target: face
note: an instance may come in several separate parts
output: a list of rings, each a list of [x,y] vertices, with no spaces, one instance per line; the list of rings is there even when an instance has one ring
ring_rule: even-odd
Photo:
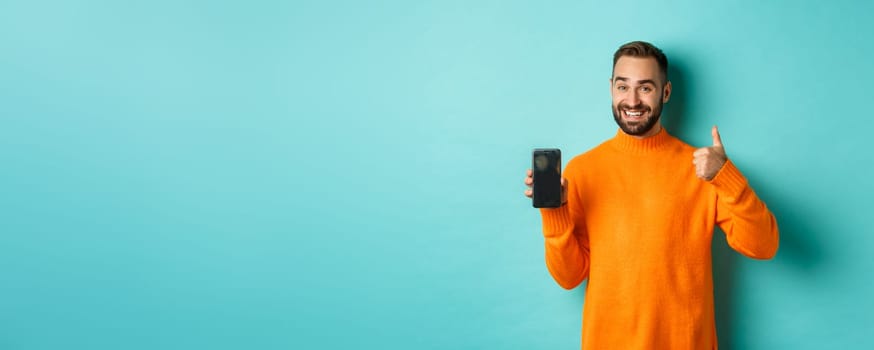
[[[650,57],[645,58],[622,56],[616,63],[611,81],[612,108],[615,121],[626,134],[639,137],[646,137],[654,135],[660,131],[661,125],[659,120],[664,102],[669,101],[671,86],[670,82],[665,82],[656,60]]]

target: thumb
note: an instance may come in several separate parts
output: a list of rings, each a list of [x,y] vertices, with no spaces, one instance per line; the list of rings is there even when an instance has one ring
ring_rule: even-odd
[[[723,147],[720,135],[718,131],[717,126],[714,125],[711,131],[712,136],[713,140],[713,146],[716,147]]]

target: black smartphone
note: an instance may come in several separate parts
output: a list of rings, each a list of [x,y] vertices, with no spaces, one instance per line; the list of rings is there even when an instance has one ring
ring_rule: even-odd
[[[561,153],[560,149],[550,148],[538,148],[533,151],[532,161],[533,179],[533,207],[538,208],[555,208],[560,207],[562,203],[561,196]]]

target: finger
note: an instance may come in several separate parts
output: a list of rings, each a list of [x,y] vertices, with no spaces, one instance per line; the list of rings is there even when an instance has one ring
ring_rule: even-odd
[[[713,125],[711,132],[713,140],[713,146],[718,147],[723,147],[720,135],[718,131],[717,126]]]
[[[525,190],[524,193],[525,196],[531,198],[533,195],[533,191],[529,189],[530,190]]]
[[[533,176],[533,172],[532,169],[528,168],[530,169],[527,169],[526,175],[529,177]]]
[[[567,183],[567,179],[563,178],[561,178],[561,185],[562,187],[566,187],[568,182]]]
[[[525,185],[530,186],[533,184],[533,179],[530,177],[529,177],[525,179],[525,182],[524,180]]]

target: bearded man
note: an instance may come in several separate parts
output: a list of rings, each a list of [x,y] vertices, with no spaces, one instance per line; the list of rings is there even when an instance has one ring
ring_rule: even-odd
[[[714,229],[717,225],[724,231],[727,242],[733,249],[751,258],[770,259],[777,253],[779,234],[775,218],[727,156],[717,128],[711,129],[712,145],[697,149],[670,135],[661,125],[662,106],[670,99],[672,87],[667,75],[668,59],[661,50],[647,42],[636,41],[621,46],[614,54],[610,83],[613,116],[619,128],[614,137],[594,148],[573,158],[568,164],[561,179],[563,204],[558,208],[540,208],[548,271],[560,286],[571,290],[587,279],[583,316],[582,349],[717,349],[714,309],[711,246]],[[532,197],[532,172],[529,168],[524,182],[529,188],[524,195]]]

